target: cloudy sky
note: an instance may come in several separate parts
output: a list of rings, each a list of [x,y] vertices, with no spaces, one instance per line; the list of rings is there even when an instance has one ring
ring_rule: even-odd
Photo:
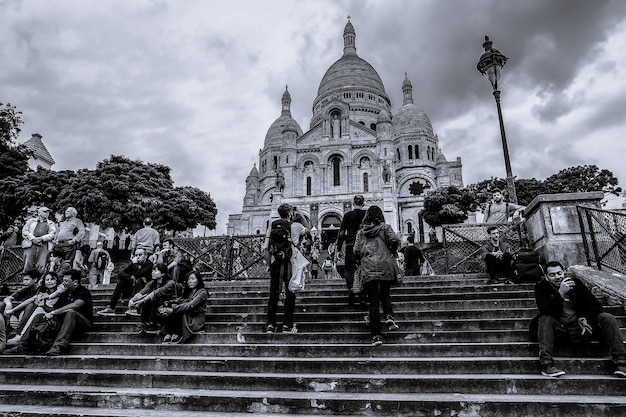
[[[406,71],[413,84],[415,103],[429,115],[448,161],[462,156],[466,184],[505,174],[496,109],[489,82],[475,70],[484,36],[489,35],[497,48],[509,58],[501,83],[503,112],[513,172],[517,177],[542,179],[568,166],[592,163],[612,171],[626,185],[626,173],[626,2],[621,0],[343,0],[197,0],[175,1],[0,0],[0,102],[14,104],[23,114],[21,143],[38,131],[56,162],[54,170],[92,168],[113,153],[170,166],[177,186],[192,185],[211,193],[219,208],[217,233],[225,233],[228,214],[241,211],[246,176],[256,161],[269,125],[280,116],[280,98],[287,84],[292,97],[292,115],[306,132],[310,123],[312,104],[324,72],[342,55],[344,27],[349,14],[357,34],[357,53],[379,72],[395,112],[402,103],[401,85]]]

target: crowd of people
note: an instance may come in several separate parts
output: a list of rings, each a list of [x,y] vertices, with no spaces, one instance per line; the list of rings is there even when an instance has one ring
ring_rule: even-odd
[[[323,263],[319,264],[320,242],[312,236],[306,219],[292,205],[280,204],[277,210],[279,218],[271,222],[267,230],[264,245],[270,278],[265,333],[296,333],[295,312],[297,294],[290,284],[296,268],[294,260],[297,254],[305,255],[307,278],[316,279],[320,267],[328,278],[327,265],[335,269],[340,259],[343,265],[341,277],[345,280],[348,305],[369,305],[367,319],[373,347],[383,345],[383,330],[392,331],[400,328],[394,313],[390,288],[400,283],[402,275],[419,276],[425,259],[411,235],[402,249],[401,238],[385,220],[383,211],[375,205],[365,209],[363,196],[358,195],[353,198],[354,208],[344,216],[336,243]],[[72,336],[92,329],[94,311],[90,289],[105,281],[101,266],[110,261],[110,256],[99,241],[93,250],[79,246],[85,232],[76,210],[70,207],[57,223],[49,220],[49,208],[40,207],[36,215],[22,224],[16,221],[3,235],[4,241],[22,245],[25,250],[22,287],[0,302],[0,353],[44,353],[50,357],[66,353]],[[186,265],[172,238],[162,242],[150,219],[146,218],[141,229],[136,232],[136,243],[129,263],[117,275],[117,281],[109,303],[96,314],[103,316],[115,315],[118,301],[128,299],[126,315],[141,317],[140,333],[159,333],[166,344],[188,342],[204,328],[208,295],[201,275]],[[539,313],[530,324],[530,338],[538,343],[541,374],[552,378],[566,373],[554,365],[553,354],[555,343],[578,345],[597,339],[606,344],[613,359],[615,376],[626,377],[626,351],[619,325],[614,316],[604,311],[600,303],[581,280],[567,276],[563,264],[551,260],[536,278],[535,297]],[[501,238],[498,226],[487,227],[488,241],[479,251],[489,275],[488,284],[496,284],[500,279],[513,280],[512,256],[510,248]],[[489,216],[499,213],[497,217],[517,213],[524,207],[503,204],[495,193]],[[282,326],[277,326],[278,306],[283,293]],[[86,270],[90,287],[81,285]],[[399,272],[399,258],[403,259],[404,271]]]
[[[94,313],[91,290],[110,283],[111,255],[99,240],[92,249],[88,244],[80,245],[85,235],[85,226],[77,216],[77,210],[71,207],[66,209],[63,217],[58,216],[54,222],[49,218],[51,210],[46,207],[38,207],[36,214],[22,223],[18,220],[2,234],[2,245],[21,245],[24,250],[24,263],[21,287],[0,301],[0,353],[38,353],[54,356],[66,353],[72,336],[87,331],[92,328]],[[152,227],[152,219],[146,218],[141,229],[136,232],[130,263],[119,271],[114,291],[109,304],[96,313],[103,316],[114,315],[117,303],[123,298],[129,300],[126,315],[141,317],[140,333],[154,331],[162,334],[164,343],[185,343],[204,326],[207,296],[203,281],[197,272],[192,270],[173,240],[168,238],[161,243],[159,232]]]

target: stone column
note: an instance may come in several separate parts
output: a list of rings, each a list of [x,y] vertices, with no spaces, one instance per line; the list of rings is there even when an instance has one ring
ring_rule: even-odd
[[[600,202],[603,197],[603,192],[549,194],[540,194],[530,202],[525,211],[527,232],[531,247],[538,251],[546,261],[554,260],[562,262],[566,268],[573,264],[587,264],[576,206],[581,205],[597,208],[601,208]]]

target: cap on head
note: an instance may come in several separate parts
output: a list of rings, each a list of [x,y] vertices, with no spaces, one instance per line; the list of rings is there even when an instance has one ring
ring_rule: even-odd
[[[52,212],[50,211],[52,210],[47,207],[43,206],[39,208],[38,211],[39,214],[46,212]]]
[[[97,242],[96,245],[97,247],[101,248],[103,246],[102,242]]]

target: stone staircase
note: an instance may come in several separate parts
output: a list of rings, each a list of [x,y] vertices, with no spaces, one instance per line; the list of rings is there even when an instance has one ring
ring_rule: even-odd
[[[121,305],[115,317],[97,317],[92,332],[72,342],[69,355],[57,357],[10,355],[0,356],[0,416],[226,416],[294,414],[305,416],[333,415],[426,416],[626,416],[626,381],[614,377],[607,351],[594,343],[583,352],[564,349],[557,350],[557,364],[569,373],[557,380],[539,375],[536,344],[528,341],[528,324],[536,312],[531,284],[487,286],[483,275],[408,277],[402,287],[393,288],[392,296],[400,330],[386,334],[384,346],[372,347],[362,308],[347,306],[343,281],[317,279],[298,298],[296,313],[298,334],[263,334],[268,288],[267,280],[227,281],[207,282],[211,300],[204,332],[187,345],[161,345],[156,335],[138,335],[136,319],[125,317]],[[94,291],[96,309],[104,306],[112,291],[111,287]],[[626,328],[624,312],[612,306],[610,310]]]

